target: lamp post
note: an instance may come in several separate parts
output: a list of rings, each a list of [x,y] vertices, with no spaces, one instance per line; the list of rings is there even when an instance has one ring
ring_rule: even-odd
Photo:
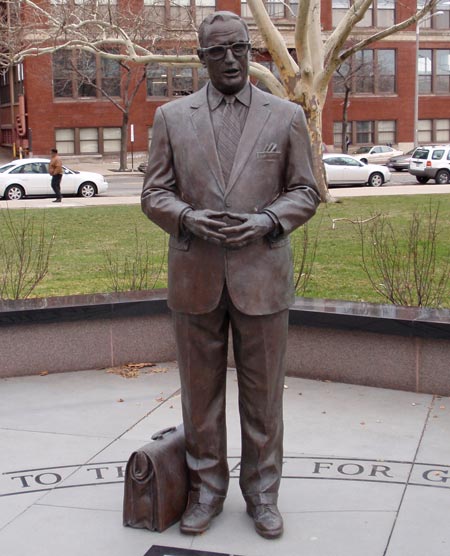
[[[433,13],[422,19],[416,23],[416,69],[415,81],[414,104],[414,147],[418,147],[418,126],[419,116],[418,112],[419,98],[419,50],[420,28],[421,23],[423,23],[436,16],[440,15],[444,13],[443,11],[438,11]]]

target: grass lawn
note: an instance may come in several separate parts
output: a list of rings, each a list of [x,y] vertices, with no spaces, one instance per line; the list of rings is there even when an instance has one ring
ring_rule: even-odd
[[[148,220],[142,213],[139,206],[113,206],[109,207],[68,208],[48,211],[27,209],[26,214],[34,218],[35,226],[45,217],[47,235],[55,234],[54,246],[51,254],[49,272],[32,295],[37,297],[113,291],[107,259],[121,271],[126,259],[129,268],[135,259],[136,250],[149,250],[153,271],[144,273],[151,274],[147,287],[165,287],[167,238],[164,233]],[[414,211],[420,209],[425,215],[431,203],[432,208],[439,206],[439,234],[437,254],[438,264],[442,269],[450,259],[450,195],[419,195],[413,196],[374,197],[345,199],[340,203],[321,206],[316,217],[308,225],[310,239],[319,238],[311,278],[308,283],[304,296],[357,301],[386,302],[381,296],[375,292],[362,268],[360,240],[357,226],[348,220],[365,220],[378,213],[385,214],[397,231],[407,239],[408,224]],[[0,232],[3,238],[7,237],[5,218],[6,210],[0,210]],[[23,218],[23,210],[8,211],[14,221]],[[293,244],[301,242],[302,233],[298,231],[293,234]],[[450,307],[450,292],[448,291],[443,306]],[[333,219],[345,219],[336,221],[333,229]]]

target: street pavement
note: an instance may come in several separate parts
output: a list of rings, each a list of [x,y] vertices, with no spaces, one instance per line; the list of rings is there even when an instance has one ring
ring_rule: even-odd
[[[407,195],[442,194],[450,194],[450,185],[438,185],[431,182],[424,185],[416,183],[414,178],[407,173],[394,173],[390,183],[378,188],[368,187],[335,187],[330,189],[331,196],[335,198],[378,196]],[[64,197],[62,204],[52,204],[52,198],[28,198],[17,201],[10,201],[0,200],[0,208],[43,208],[48,209],[59,208],[118,205],[127,204],[140,204],[139,194],[127,195],[113,195],[111,188],[108,192],[88,199],[77,197]],[[134,170],[127,172],[118,172],[118,162],[93,159],[68,161],[63,158],[63,162],[72,169],[96,172],[105,176],[110,181],[119,180],[126,182],[128,175],[132,181],[137,177],[143,177],[142,173],[136,170],[139,161],[144,160],[142,155],[134,164]],[[0,154],[0,164],[7,162],[10,159]]]
[[[450,466],[450,398],[287,377],[285,389],[285,456],[279,506],[285,520],[285,533],[280,539],[269,541],[256,535],[237,484],[240,448],[236,372],[229,369],[227,417],[231,482],[224,510],[205,534],[195,537],[181,535],[177,524],[161,534],[122,526],[123,477],[125,463],[131,452],[148,442],[154,432],[182,421],[176,363],[164,363],[123,376],[117,368],[0,379],[0,555],[8,556],[145,556],[152,546],[166,546],[156,554],[206,556],[210,552],[246,556],[448,556],[450,552],[450,486],[448,482]],[[188,548],[193,552],[175,552],[168,547]]]

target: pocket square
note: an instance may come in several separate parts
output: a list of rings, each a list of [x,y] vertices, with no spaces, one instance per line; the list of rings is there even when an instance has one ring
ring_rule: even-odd
[[[275,143],[268,143],[263,150],[263,152],[276,152],[277,150],[277,144]]]
[[[277,151],[276,152],[266,151],[261,151],[263,152],[258,152],[256,153],[257,159],[274,160],[279,159],[281,156],[281,152]]]

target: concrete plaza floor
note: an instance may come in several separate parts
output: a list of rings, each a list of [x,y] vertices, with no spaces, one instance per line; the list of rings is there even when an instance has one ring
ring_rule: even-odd
[[[279,540],[267,541],[256,535],[239,491],[236,467],[240,451],[236,374],[232,369],[228,374],[228,420],[229,458],[232,478],[224,512],[214,520],[211,529],[199,537],[182,536],[176,524],[162,534],[122,527],[123,469],[129,454],[148,441],[155,431],[181,422],[179,383],[175,362],[137,370],[133,379],[122,376],[119,368],[0,379],[0,556],[143,556],[155,545],[192,549],[192,555],[210,552],[247,556],[448,556],[450,552],[450,486],[447,482],[450,468],[450,398],[287,377],[285,397],[285,459],[279,505],[285,519],[285,533]],[[176,554],[168,548],[158,554]]]

